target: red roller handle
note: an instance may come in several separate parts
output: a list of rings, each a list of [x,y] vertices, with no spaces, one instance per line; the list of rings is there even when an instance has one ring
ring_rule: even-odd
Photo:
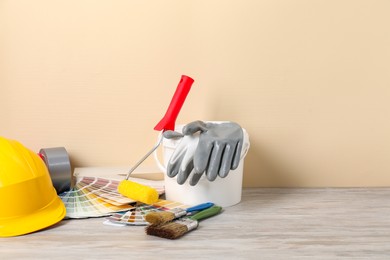
[[[160,121],[154,128],[154,130],[159,130],[157,131],[166,130],[173,130],[175,129],[175,125],[176,119],[187,96],[189,92],[194,81],[193,79],[187,76],[183,75],[182,75],[181,79],[173,96],[165,115]]]

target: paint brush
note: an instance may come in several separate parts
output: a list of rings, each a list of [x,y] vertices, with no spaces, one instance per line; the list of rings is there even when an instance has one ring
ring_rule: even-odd
[[[176,239],[181,237],[187,233],[197,228],[199,224],[199,221],[210,217],[216,215],[220,213],[223,207],[218,206],[214,206],[199,212],[192,216],[188,217],[181,218],[177,220],[160,225],[152,225],[148,226],[145,230],[147,235],[151,235],[169,239]]]
[[[203,203],[186,209],[180,208],[175,208],[171,210],[167,211],[165,211],[151,212],[145,215],[145,220],[151,224],[154,225],[160,225],[171,221],[178,218],[185,216],[189,213],[192,213],[206,209],[211,207],[214,206],[214,203],[208,202],[207,203]]]

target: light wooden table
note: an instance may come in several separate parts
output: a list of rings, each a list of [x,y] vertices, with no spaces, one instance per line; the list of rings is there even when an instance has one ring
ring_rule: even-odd
[[[8,238],[0,238],[0,259],[205,259],[390,259],[390,188],[313,189],[259,189],[244,189],[242,202],[235,206],[227,208],[218,216],[201,222],[199,228],[178,240],[169,240],[145,235],[143,227],[118,227],[103,225],[104,218],[73,220],[65,220],[48,229],[24,236]]]

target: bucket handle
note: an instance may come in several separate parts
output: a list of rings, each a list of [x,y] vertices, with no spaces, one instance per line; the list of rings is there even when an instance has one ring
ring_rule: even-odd
[[[158,157],[157,152],[158,149],[157,149],[153,151],[153,156],[158,167],[161,171],[165,174],[167,171],[166,167],[161,163]],[[160,131],[158,136],[158,140],[161,140],[159,139],[163,137],[162,136],[163,132],[161,131]],[[163,146],[163,142],[162,140],[162,145],[159,146]]]
[[[240,157],[240,160],[242,160],[247,154],[249,150],[250,146],[249,138],[248,134],[244,128],[243,130],[244,134],[243,143],[244,141],[243,146],[242,153]],[[167,171],[167,170],[165,166],[161,163],[158,157],[157,152],[158,148],[153,151],[153,156],[158,167],[165,175]],[[163,132],[161,131],[160,130],[158,137],[157,142],[160,142],[162,137]],[[162,146],[164,145],[159,145]]]

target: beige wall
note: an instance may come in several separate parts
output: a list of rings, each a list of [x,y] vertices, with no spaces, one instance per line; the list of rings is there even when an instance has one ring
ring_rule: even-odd
[[[314,1],[310,0],[202,1],[169,0],[165,1],[46,1],[4,1],[0,2],[0,135],[18,140],[37,152],[42,147],[65,146],[71,155],[74,166],[100,166],[131,165],[152,147],[158,134],[152,129],[163,115],[181,75],[186,73],[196,80],[177,122],[186,123],[196,119],[213,120],[231,120],[240,123],[250,134],[251,148],[245,162],[244,186],[390,186],[390,180],[390,25],[390,1]],[[151,159],[145,162],[146,166],[155,164]]]

